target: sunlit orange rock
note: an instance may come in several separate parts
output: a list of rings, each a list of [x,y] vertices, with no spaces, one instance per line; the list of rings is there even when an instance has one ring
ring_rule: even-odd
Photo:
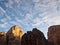
[[[29,31],[22,36],[21,45],[47,45],[47,41],[44,36],[44,34],[40,31],[37,29],[35,28],[31,31]]]
[[[48,33],[48,40],[50,45],[60,45],[60,25],[55,25],[50,27],[49,26]]]
[[[15,25],[16,26],[10,27],[12,28],[8,31],[6,35],[7,35],[7,45],[21,45],[21,40],[23,33],[22,34],[22,29],[19,27]]]
[[[6,45],[6,34],[4,32],[0,32],[0,45]]]

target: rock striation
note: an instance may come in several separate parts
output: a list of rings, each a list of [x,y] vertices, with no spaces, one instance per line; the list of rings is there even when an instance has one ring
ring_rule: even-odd
[[[6,45],[6,34],[4,32],[0,32],[0,45]]]
[[[50,44],[51,45],[60,45],[60,25],[56,25],[49,27],[48,32],[48,41]]]
[[[21,45],[21,40],[23,33],[22,34],[22,29],[19,27],[15,25],[16,26],[11,27],[9,31],[6,33],[7,39],[7,45],[18,45],[16,44]]]
[[[21,45],[47,45],[47,41],[44,36],[44,34],[36,28],[35,28],[31,31],[29,31],[22,36]]]

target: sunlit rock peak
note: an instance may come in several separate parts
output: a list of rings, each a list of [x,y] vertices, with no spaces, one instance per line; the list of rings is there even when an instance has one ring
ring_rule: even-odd
[[[16,25],[14,27],[13,25],[7,33],[7,35],[13,36],[16,37],[20,37],[21,38],[23,34],[22,32],[22,28]]]

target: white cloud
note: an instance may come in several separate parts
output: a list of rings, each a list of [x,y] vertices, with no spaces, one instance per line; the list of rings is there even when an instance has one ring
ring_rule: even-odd
[[[43,0],[43,2],[42,0],[43,4],[45,4],[53,0]]]
[[[5,0],[0,0],[0,2],[3,1]]]
[[[54,17],[52,13],[51,16],[52,17],[46,17],[48,16],[44,17],[43,17],[42,21],[44,22],[41,23],[45,22],[49,25],[56,25],[60,24],[60,20],[59,22],[60,18],[60,16],[58,14],[57,16],[55,12],[54,16],[55,15]]]
[[[50,13],[46,12],[48,13],[44,13],[41,15],[40,13],[39,17],[40,16],[44,15],[43,16],[42,18],[36,17],[33,21],[33,26],[38,26],[44,23],[45,22],[49,25],[56,25],[60,24],[60,20],[59,22],[60,18],[60,14],[59,16],[57,11],[53,11],[55,12],[48,12]]]
[[[0,27],[5,28],[8,24],[8,22],[4,22],[6,23],[0,24]]]
[[[12,18],[8,15],[4,15],[8,18],[7,19],[11,20]]]
[[[31,13],[27,13],[25,17],[25,19],[30,20],[34,17],[33,16]]]
[[[39,11],[39,10],[44,13],[38,15],[41,16],[43,16],[41,19],[38,17],[37,21],[36,18],[34,22],[35,24],[32,25],[36,26],[40,25],[40,24],[45,22],[50,25],[59,24],[60,24],[60,20],[59,22],[60,18],[60,15],[58,14],[60,14],[58,10],[57,11],[57,6],[59,6],[58,3],[58,1],[54,0],[50,0],[46,1],[48,0],[43,0],[43,4],[37,3],[35,3],[35,9]]]
[[[16,18],[15,19],[18,23],[22,23],[24,22],[20,19]]]
[[[13,8],[13,4],[18,3],[21,1],[19,0],[8,0],[8,3],[6,3],[6,6],[12,8]]]
[[[34,9],[39,11],[40,10],[42,12],[47,11],[51,11],[56,10],[58,3],[58,1],[54,0],[43,0],[39,3],[35,3],[35,5]],[[41,5],[41,3],[42,3],[42,4]]]
[[[60,25],[60,16],[57,16],[53,18],[50,18],[48,22],[50,26],[51,25]]]
[[[15,21],[11,21],[10,23],[15,25],[19,24]]]
[[[37,17],[37,18],[33,20],[33,22],[32,26],[37,26],[41,24],[42,23],[41,19]]]
[[[21,1],[19,0],[13,0],[17,3],[19,3]]]
[[[49,6],[49,8],[55,8],[57,6],[57,2],[55,1],[51,1],[50,4],[49,2],[47,6]]]
[[[38,2],[41,0],[32,0],[37,3]]]
[[[13,0],[9,0],[7,4],[6,2],[6,6],[12,8],[13,2],[14,4]]]
[[[8,3],[10,6],[13,4],[13,0],[9,0]]]
[[[0,8],[0,12],[5,13],[7,12],[1,7]]]
[[[5,22],[4,23],[8,21],[6,20],[8,19],[5,18],[1,19],[1,22]]]

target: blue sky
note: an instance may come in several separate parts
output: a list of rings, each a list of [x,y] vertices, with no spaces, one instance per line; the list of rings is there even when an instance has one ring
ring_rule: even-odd
[[[0,31],[3,32],[7,32],[10,28],[11,27],[14,25],[16,25],[20,26],[23,30],[24,33],[31,30],[35,27],[42,31],[44,34],[46,38],[47,36],[48,27],[52,25],[59,25],[60,23],[60,0],[0,0]]]

